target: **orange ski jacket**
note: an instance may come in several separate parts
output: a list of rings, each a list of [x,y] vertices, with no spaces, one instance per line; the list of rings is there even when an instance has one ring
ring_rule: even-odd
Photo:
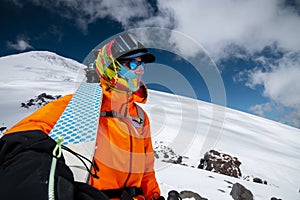
[[[119,189],[129,187],[136,187],[141,188],[146,199],[157,199],[160,195],[160,190],[155,177],[154,164],[154,155],[150,133],[149,118],[143,110],[144,116],[143,123],[138,122],[139,115],[136,103],[145,103],[147,99],[147,89],[143,84],[139,90],[131,94],[118,92],[113,90],[107,89],[105,83],[102,83],[103,93],[103,98],[101,108],[101,112],[102,116],[100,117],[94,159],[100,170],[98,173],[99,179],[91,177],[89,183],[96,188],[101,190],[114,189]],[[52,129],[71,99],[73,95],[67,95],[46,105],[22,120],[8,130],[5,134],[31,130],[41,130],[48,135]],[[105,115],[105,114],[113,111],[118,116]]]

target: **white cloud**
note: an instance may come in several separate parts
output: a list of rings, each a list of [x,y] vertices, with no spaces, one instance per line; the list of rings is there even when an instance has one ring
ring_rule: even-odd
[[[249,76],[248,85],[252,88],[261,84],[264,88],[264,96],[268,97],[272,99],[277,102],[289,107],[300,106],[300,86],[299,82],[300,72],[300,59],[295,56],[290,56],[288,55],[283,58],[279,60],[277,66],[273,66],[267,71],[263,71],[260,69],[256,69],[250,72]]]
[[[18,42],[14,43],[10,41],[7,42],[7,47],[11,49],[14,49],[19,51],[23,51],[29,49],[33,49],[33,48],[29,43],[22,39],[18,40],[16,41]]]
[[[74,1],[70,1],[60,0],[58,4],[62,4],[68,2],[67,6],[70,10],[69,9],[70,13],[64,17],[76,20],[78,26],[84,31],[88,31],[88,25],[98,20],[98,19],[109,18],[120,23],[125,27],[133,26],[133,19],[139,18],[143,19],[149,17],[149,12],[151,12],[150,6],[148,4],[146,0],[129,0],[125,2],[124,1],[98,0],[94,1],[90,0],[79,1],[81,0]]]
[[[187,2],[184,0],[157,0],[157,10],[150,5],[146,0],[129,0],[125,2],[120,0],[75,0],[71,1],[67,0],[48,1],[38,0],[31,0],[35,5],[45,7],[70,20],[74,20],[77,25],[84,32],[88,32],[88,26],[99,19],[108,18],[118,22],[127,30],[132,28],[147,27],[152,26],[166,28],[170,28],[181,32],[205,47],[212,56],[217,60],[231,53],[226,49],[226,45],[234,43],[243,46],[250,52],[254,52],[262,48],[275,42],[281,47],[288,50],[300,50],[300,17],[298,13],[290,7],[284,7],[283,0],[224,0],[220,1],[216,0],[190,0]],[[178,47],[182,52],[186,50],[186,44],[181,44],[181,41],[177,41]],[[20,6],[27,1],[14,0],[15,3]]]
[[[288,121],[290,125],[291,124],[295,126],[295,127],[300,128],[300,109],[296,109],[294,110],[293,110],[282,116],[282,121],[285,122],[283,121]]]
[[[299,82],[300,72],[300,61],[299,54],[295,53],[290,53],[285,55],[282,59],[280,59],[273,64],[271,64],[265,59],[261,57],[259,59],[263,63],[268,65],[264,68],[256,68],[240,74],[245,76],[247,76],[248,81],[246,85],[254,89],[258,86],[263,86],[263,95],[269,98],[273,102],[275,102],[275,105],[272,105],[272,109],[276,109],[278,105],[282,106],[288,109],[288,111],[284,111],[285,114],[280,117],[290,120],[294,125],[299,126],[300,118],[300,86]],[[262,115],[266,112],[270,111],[266,105],[255,105],[250,110],[257,114]]]
[[[172,13],[175,20],[175,29],[184,33],[198,41],[201,44],[217,59],[227,54],[224,50],[228,44],[233,43],[246,47],[251,53],[261,49],[267,45],[277,42],[282,47],[289,50],[299,50],[300,48],[300,18],[298,14],[290,9],[284,9],[281,5],[279,0],[267,0],[263,1],[259,0],[244,1],[228,0],[218,1],[192,0],[188,2],[181,0],[176,1],[168,0],[161,0],[158,5],[161,10],[169,10],[169,13]]]
[[[259,116],[263,117],[265,116],[265,112],[269,112],[272,111],[272,107],[271,103],[267,102],[269,103],[262,104],[258,104],[254,106],[250,107],[250,111],[251,111],[255,114]]]

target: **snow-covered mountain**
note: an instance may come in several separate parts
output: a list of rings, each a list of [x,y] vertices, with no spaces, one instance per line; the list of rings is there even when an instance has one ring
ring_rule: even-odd
[[[300,130],[292,127],[249,114],[215,105],[206,102],[157,91],[149,91],[149,101],[144,107],[150,118],[153,137],[153,142],[157,157],[156,164],[156,175],[164,196],[172,189],[180,191],[187,190],[195,192],[210,200],[220,200],[233,199],[230,193],[235,183],[240,183],[253,193],[254,199],[259,200],[270,199],[274,196],[278,199],[291,200],[300,199]],[[40,52],[35,51],[16,55],[0,57],[1,72],[0,77],[0,93],[1,97],[0,106],[0,127],[10,127],[19,120],[34,111],[38,106],[21,107],[21,104],[31,99],[45,98],[74,92],[78,84],[83,78],[83,65],[73,60],[65,58],[50,52]],[[228,158],[227,154],[237,158],[240,163],[241,175],[237,178],[197,168],[205,154],[210,148],[222,153],[216,160]],[[252,182],[254,178],[259,178],[266,183],[261,184]],[[42,92],[47,94],[38,97]]]
[[[0,114],[0,127],[10,127],[17,121],[24,117],[33,111],[33,109],[25,110],[20,107],[21,103],[25,102],[30,99],[42,93],[49,93],[53,95],[60,95],[74,92],[75,88],[79,81],[81,81],[84,75],[83,71],[84,65],[73,60],[63,57],[51,52],[41,51],[34,51],[30,52],[3,57],[0,57],[0,67],[1,71],[0,76],[0,93],[1,97],[0,106],[1,109]]]

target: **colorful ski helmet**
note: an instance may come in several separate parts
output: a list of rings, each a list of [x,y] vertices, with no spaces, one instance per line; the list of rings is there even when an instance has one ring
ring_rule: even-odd
[[[96,70],[100,78],[107,83],[110,88],[120,91],[135,91],[139,89],[138,76],[120,63],[123,60],[127,60],[132,58],[141,57],[142,62],[146,63],[155,62],[155,57],[153,54],[149,53],[147,49],[129,33],[123,33],[111,40],[100,48],[97,57],[95,61]]]

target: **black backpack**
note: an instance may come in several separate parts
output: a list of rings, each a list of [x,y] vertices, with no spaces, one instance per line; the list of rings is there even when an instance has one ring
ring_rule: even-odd
[[[52,153],[57,143],[47,135],[41,131],[27,131],[8,134],[0,138],[0,200],[17,200],[21,199],[40,200],[46,199],[65,200],[109,200],[107,196],[102,192],[93,187],[88,184],[74,181],[73,173],[65,163],[63,155],[57,159],[54,178],[54,197],[49,196],[49,178],[52,160],[53,156]]]

